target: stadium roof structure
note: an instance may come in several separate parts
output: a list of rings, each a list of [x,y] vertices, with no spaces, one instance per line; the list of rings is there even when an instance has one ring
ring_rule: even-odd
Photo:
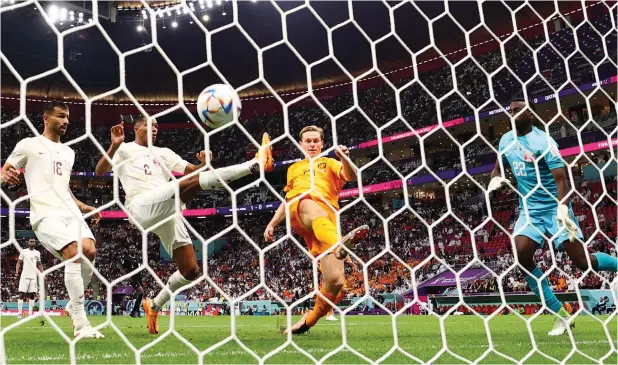
[[[307,72],[305,66],[288,44],[309,64],[314,63],[310,71],[313,87],[327,87],[351,82],[346,72],[356,77],[372,69],[372,43],[375,44],[377,68],[391,79],[413,75],[415,63],[419,71],[445,66],[443,53],[450,62],[456,62],[466,56],[466,35],[462,28],[469,32],[472,55],[499,47],[492,34],[509,36],[514,33],[513,19],[524,38],[533,30],[543,32],[542,22],[532,10],[547,18],[555,11],[553,2],[534,2],[513,13],[524,2],[487,2],[478,6],[476,2],[431,2],[407,3],[392,10],[400,2],[364,2],[318,1],[309,3],[310,8],[300,1],[273,2],[267,1],[244,2],[206,1],[203,10],[199,1],[188,1],[185,8],[177,1],[156,1],[148,3],[154,13],[147,13],[140,1],[114,1],[99,3],[100,23],[120,51],[124,52],[152,43],[152,26],[156,27],[160,47],[180,71],[195,67],[207,61],[207,46],[212,49],[212,61],[233,87],[239,87],[259,78],[258,52],[248,38],[258,47],[263,49],[287,37],[288,43],[282,43],[263,52],[264,79],[279,93],[307,90]],[[29,6],[2,13],[3,52],[24,78],[55,67],[57,63],[57,39],[37,9]],[[118,86],[119,64],[117,55],[96,27],[66,35],[64,42],[64,59],[67,70],[84,90],[91,90],[94,96]],[[177,92],[177,77],[156,48],[150,48],[126,58],[127,84],[132,93],[140,99],[161,100],[175,96]],[[192,99],[207,85],[221,81],[209,66],[187,75],[183,80],[185,95]],[[69,82],[63,82],[63,75],[52,75],[29,86],[28,94],[53,96],[72,92]],[[4,94],[19,89],[4,64],[2,70]],[[62,6],[77,9],[88,2],[77,1],[43,2],[43,7]],[[241,96],[257,96],[270,93],[262,83],[241,92]],[[577,14],[579,3],[559,4],[562,14]],[[54,23],[60,30],[68,29],[72,24],[68,21]],[[234,17],[238,18],[237,26],[217,31],[233,22]],[[493,14],[481,22],[479,8],[486,14]],[[209,17],[198,26],[194,20],[201,20],[205,14]],[[332,53],[329,58],[329,37],[332,41]],[[207,38],[201,26],[213,34]],[[391,29],[390,14],[392,12],[394,29]],[[375,72],[365,78],[379,77]],[[286,12],[284,24],[282,12]]]

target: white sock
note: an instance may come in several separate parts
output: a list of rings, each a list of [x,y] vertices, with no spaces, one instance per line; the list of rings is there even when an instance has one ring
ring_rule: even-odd
[[[219,177],[227,183],[239,179],[252,173],[252,168],[259,167],[257,160],[252,160],[244,163],[227,167],[221,168],[211,171],[204,171],[199,174],[199,183],[202,190],[208,190],[224,186],[216,176],[214,171],[219,175]]]
[[[22,299],[18,299],[18,315],[21,315],[22,313],[23,305],[23,301]]]
[[[167,287],[172,292],[181,287],[190,283],[191,281],[186,279],[182,276],[178,270],[172,274],[168,280]],[[163,305],[169,301],[170,295],[167,290],[161,290],[155,298],[153,302],[156,310],[160,310]]]
[[[86,290],[88,286],[88,284],[90,284],[93,273],[93,269],[86,263],[84,259],[82,259],[81,266],[81,275],[83,280],[84,290]],[[92,266],[94,266],[95,261],[92,261]]]
[[[72,318],[77,331],[89,323],[86,317],[86,313],[84,307],[84,292],[83,279],[81,275],[81,263],[67,263],[65,267],[65,284],[71,303],[71,308]]]
[[[30,299],[29,302],[29,306],[28,315],[32,315],[34,303],[34,300]]]

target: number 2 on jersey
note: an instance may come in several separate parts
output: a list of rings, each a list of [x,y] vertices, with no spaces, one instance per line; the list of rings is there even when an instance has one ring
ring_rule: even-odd
[[[151,175],[151,173],[150,168],[148,164],[144,164],[144,171],[145,175]]]
[[[526,165],[525,163],[520,161],[517,161],[513,163],[513,173],[517,176],[527,176],[527,174],[525,170],[526,169]]]

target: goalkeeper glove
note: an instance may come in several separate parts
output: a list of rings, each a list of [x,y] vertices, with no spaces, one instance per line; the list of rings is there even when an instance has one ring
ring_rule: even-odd
[[[495,176],[497,177],[492,178],[490,182],[487,187],[487,192],[488,194],[494,191],[499,189],[507,180],[499,176]]]
[[[570,242],[573,242],[577,234],[577,226],[571,218],[569,214],[569,207],[564,204],[559,204],[557,210],[557,219],[559,226],[563,226],[566,230],[569,235]]]

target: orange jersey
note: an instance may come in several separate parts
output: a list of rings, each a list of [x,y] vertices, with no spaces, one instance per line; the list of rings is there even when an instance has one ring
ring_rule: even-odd
[[[313,165],[315,177],[315,189],[309,193],[312,197],[317,198],[321,197],[337,209],[339,208],[338,202],[341,189],[345,182],[341,176],[342,170],[342,163],[334,159],[325,157],[321,157],[312,161]],[[305,159],[295,163],[287,169],[287,184],[284,190],[288,201],[297,196],[311,190],[310,163],[309,159]]]

